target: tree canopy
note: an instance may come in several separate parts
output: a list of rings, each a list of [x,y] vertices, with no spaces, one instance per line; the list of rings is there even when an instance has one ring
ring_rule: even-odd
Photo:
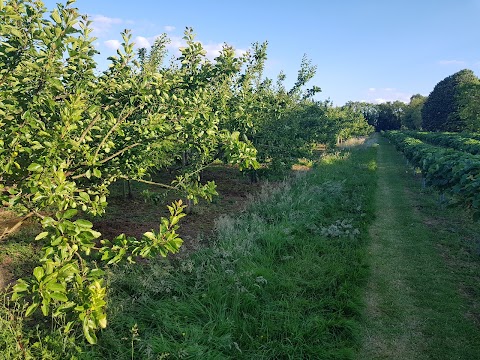
[[[470,99],[464,94],[474,94],[472,88],[479,89],[474,87],[475,84],[479,84],[480,81],[471,70],[465,69],[445,78],[436,85],[426,101],[421,112],[422,116],[422,129],[429,131],[455,131],[478,130],[478,125],[475,129],[475,121],[471,121],[469,111],[464,109],[469,108]]]
[[[402,125],[404,128],[417,130],[421,129],[422,125],[422,112],[421,114],[422,109],[427,97],[420,94],[416,94],[411,96],[409,104],[404,108],[404,113],[402,119]]]

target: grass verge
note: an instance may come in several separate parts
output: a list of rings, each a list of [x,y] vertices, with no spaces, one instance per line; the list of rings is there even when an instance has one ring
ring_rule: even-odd
[[[375,149],[367,149],[328,158],[313,170],[279,186],[265,189],[247,211],[235,217],[223,217],[217,223],[217,238],[211,246],[186,257],[115,269],[111,274],[109,300],[110,326],[101,334],[98,346],[85,349],[82,358],[131,359],[345,359],[353,357],[358,338],[358,319],[361,303],[361,288],[367,273],[365,254],[375,183]]]
[[[412,172],[405,167],[405,161],[386,140],[381,140],[378,155],[378,187],[375,204],[377,217],[370,230],[372,241],[368,249],[372,269],[365,296],[366,307],[364,315],[363,346],[357,357],[359,359],[477,359],[480,353],[479,303],[480,287],[480,257],[475,245],[480,231],[479,223],[472,223],[470,215],[458,208],[441,208],[438,203],[438,196],[428,189],[422,191],[420,179],[412,176]]]

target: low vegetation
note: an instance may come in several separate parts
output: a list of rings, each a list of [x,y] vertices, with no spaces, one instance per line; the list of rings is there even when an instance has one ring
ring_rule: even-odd
[[[360,360],[399,359],[449,359],[468,360],[477,358],[480,351],[480,282],[478,276],[480,270],[479,223],[472,221],[471,212],[459,207],[449,207],[439,201],[438,193],[431,187],[423,187],[420,175],[411,166],[406,166],[404,158],[383,138],[380,143],[378,162],[378,184],[375,206],[377,216],[370,229],[371,240],[368,251],[371,271],[364,298],[365,302],[362,331],[363,345],[355,359]]]
[[[74,344],[81,344],[73,338],[58,336],[53,349],[49,343],[32,340],[31,346],[24,345],[33,356],[39,356],[37,351],[49,349],[51,358],[65,358],[67,354],[84,358],[129,359],[183,358],[238,359],[291,357],[350,358],[358,344],[358,319],[361,307],[361,289],[367,274],[365,249],[368,238],[368,225],[372,216],[372,196],[375,185],[375,148],[329,156],[310,171],[300,172],[292,179],[275,186],[266,186],[246,211],[234,217],[222,217],[216,222],[217,234],[209,246],[190,255],[164,260],[158,258],[133,266],[115,266],[108,274],[109,291],[108,300],[110,326],[100,333],[97,347],[84,347],[79,354]],[[19,342],[13,341],[1,350],[20,353]],[[43,340],[48,329],[40,326],[38,332]],[[57,354],[62,337],[65,348]],[[354,168],[356,177],[349,176]],[[22,324],[16,323],[20,332]]]
[[[425,185],[432,186],[437,190],[441,192],[443,196],[447,193],[453,196],[456,201],[461,203],[473,210],[473,216],[476,220],[480,218],[480,182],[478,179],[480,172],[480,156],[450,148],[446,148],[425,143],[420,140],[405,133],[397,131],[392,131],[385,134],[405,156],[415,169],[418,169],[422,175]]]
[[[368,220],[372,216],[371,196],[375,181],[374,148],[366,151],[328,157],[310,172],[300,173],[293,179],[271,188],[267,187],[241,216],[220,218],[217,222],[217,235],[211,246],[187,257],[168,261],[153,261],[141,267],[128,267],[112,271],[110,287],[111,326],[101,334],[99,346],[91,350],[97,357],[114,359],[129,358],[131,354],[138,358],[157,358],[161,356],[219,359],[286,358],[334,358],[353,353],[357,336],[357,319],[360,307],[360,287],[366,276],[365,250]],[[353,167],[356,171],[357,177],[347,176]],[[127,342],[123,338],[131,339],[133,346]]]

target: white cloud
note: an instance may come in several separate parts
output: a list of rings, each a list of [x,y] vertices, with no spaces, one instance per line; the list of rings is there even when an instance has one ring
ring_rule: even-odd
[[[112,18],[101,15],[95,15],[92,17],[92,21],[98,24],[103,24],[101,25],[109,26],[115,24],[120,24],[124,21],[122,19],[118,18]]]
[[[379,103],[378,104],[387,102],[391,102],[400,101],[405,103],[409,103],[411,95],[412,94],[408,94],[400,92],[384,92],[376,95],[381,95],[381,97],[376,98],[372,101],[375,103]]]
[[[169,42],[165,45],[167,50],[174,56],[178,57],[181,54],[180,49],[187,46],[186,41],[180,36],[172,35],[168,37]],[[204,50],[206,51],[206,58],[212,61],[219,56],[224,44],[225,43],[209,43],[205,44],[200,41]],[[150,48],[154,43],[156,39],[164,34],[159,34],[151,37],[137,36],[133,39],[136,48]],[[103,42],[104,45],[110,49],[116,50],[121,46],[121,42],[117,40],[108,40]],[[239,57],[245,54],[248,50],[244,49],[235,49],[235,56]]]
[[[186,46],[186,44],[185,40],[178,36],[173,36],[169,37],[170,42],[166,45],[167,50],[171,51],[175,57],[180,55],[180,51],[179,49]]]
[[[114,50],[116,50],[120,48],[121,44],[119,40],[106,40],[108,41],[104,41],[104,45],[108,48]]]
[[[141,36],[137,36],[134,40],[135,46],[137,48],[148,48],[151,46],[150,41],[146,38]]]
[[[243,54],[247,53],[247,50],[243,49],[235,49],[235,56],[239,57],[245,55]]]
[[[172,51],[175,56],[180,56],[180,49],[188,46],[183,38],[175,36],[171,36],[170,39],[170,43],[166,46],[168,50]],[[219,55],[224,43],[215,43],[203,44],[202,42],[202,48],[206,51],[206,55],[207,59],[212,60]],[[244,50],[239,50],[242,51]]]
[[[467,64],[466,61],[460,60],[442,60],[438,62],[441,65],[460,65],[462,66]]]
[[[220,55],[220,53],[223,48],[225,44],[223,43],[212,43],[208,44],[202,44],[203,48],[207,51],[206,56],[209,60],[213,60]],[[235,49],[234,52],[235,52],[235,56],[239,57],[246,53],[247,50],[241,49]]]
[[[167,32],[171,32],[175,30],[176,29],[175,26],[167,25],[168,26],[164,26],[164,30]]]
[[[410,100],[411,94],[409,94],[399,91],[395,88],[391,87],[381,88],[374,88],[372,87],[367,90],[364,95],[366,98],[366,102],[378,104],[389,102],[401,101],[407,104]]]
[[[206,52],[206,57],[211,60],[220,55],[220,51],[222,50],[223,44],[217,43],[219,44],[203,44],[203,47]]]
[[[100,36],[105,34],[115,25],[119,25],[125,22],[123,20],[119,18],[115,18],[107,17],[103,15],[95,15],[91,17],[92,23],[93,32],[95,36]]]

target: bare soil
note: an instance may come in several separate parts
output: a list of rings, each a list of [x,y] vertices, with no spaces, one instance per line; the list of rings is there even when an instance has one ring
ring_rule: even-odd
[[[260,190],[262,183],[251,183],[248,177],[232,166],[216,165],[208,168],[202,172],[202,182],[215,181],[218,194],[211,203],[201,200],[198,204],[193,206],[191,213],[181,219],[179,233],[184,242],[181,253],[193,251],[202,245],[202,239],[208,239],[214,230],[215,220],[225,214],[234,215],[243,211],[249,201]],[[90,219],[94,224],[94,228],[102,233],[102,238],[110,239],[123,233],[129,236],[141,237],[143,233],[152,230],[158,230],[160,219],[169,215],[166,205],[180,198],[179,194],[166,194],[165,198],[157,204],[145,200],[141,195],[141,191],[147,188],[151,191],[159,191],[158,187],[148,186],[144,184],[131,182],[133,198],[126,198],[123,194],[123,183],[114,184],[111,189],[111,194],[106,214],[100,217]],[[24,253],[13,243],[29,238],[34,238],[38,225],[28,220],[16,233],[11,235],[0,243],[0,290],[13,282],[24,273],[31,272],[29,261],[29,253],[35,254],[35,249],[30,249]],[[16,220],[15,216],[10,212],[0,209],[0,235],[8,227],[12,227]],[[171,180],[172,174],[162,174],[157,180],[167,183]]]
[[[261,183],[251,183],[248,177],[240,173],[238,169],[222,165],[217,165],[208,168],[202,172],[202,182],[215,181],[218,194],[211,203],[202,200],[197,204],[193,206],[191,213],[181,220],[179,234],[184,241],[182,252],[194,250],[200,246],[201,239],[210,236],[214,228],[216,219],[223,214],[235,215],[243,210],[248,202],[261,187]],[[118,191],[112,190],[112,195],[109,199],[109,205],[106,215],[93,221],[95,229],[101,232],[103,238],[111,238],[123,233],[129,236],[140,237],[147,231],[158,229],[160,217],[168,217],[167,204],[178,199],[179,194],[168,194],[164,200],[157,204],[147,201],[140,195],[141,189],[145,188],[144,184],[132,183],[133,198],[127,199]],[[158,188],[148,188],[152,191],[158,191]]]

